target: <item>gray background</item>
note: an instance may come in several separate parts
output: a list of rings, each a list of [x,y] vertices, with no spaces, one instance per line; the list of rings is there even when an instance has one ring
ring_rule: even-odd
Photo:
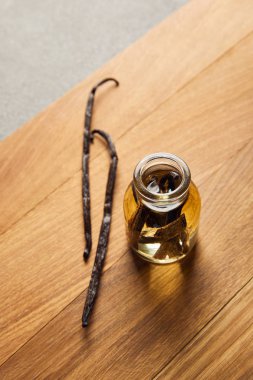
[[[42,0],[0,0],[0,115],[1,119],[0,130],[0,139],[2,139],[63,94],[73,86],[134,41],[152,27],[186,2],[187,0],[98,0]]]

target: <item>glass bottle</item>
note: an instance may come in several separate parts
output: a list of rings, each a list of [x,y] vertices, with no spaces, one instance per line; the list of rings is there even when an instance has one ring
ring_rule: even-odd
[[[154,153],[143,158],[137,165],[133,174],[133,179],[126,191],[124,198],[124,212],[128,238],[131,248],[140,256],[145,260],[157,264],[168,264],[176,262],[184,258],[192,249],[196,241],[196,237],[199,223],[201,204],[200,196],[197,188],[191,180],[191,175],[188,165],[180,158],[175,155],[167,153]]]

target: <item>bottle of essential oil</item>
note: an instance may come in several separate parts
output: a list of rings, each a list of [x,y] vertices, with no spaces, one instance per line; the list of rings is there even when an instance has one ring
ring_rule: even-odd
[[[173,154],[165,153],[155,153],[145,157],[137,165],[133,174],[133,179],[126,191],[124,199],[124,212],[126,223],[128,237],[131,248],[140,256],[147,261],[158,264],[169,264],[183,259],[191,250],[195,244],[200,215],[201,203],[200,196],[197,188],[191,180],[191,175],[188,165],[181,159]]]

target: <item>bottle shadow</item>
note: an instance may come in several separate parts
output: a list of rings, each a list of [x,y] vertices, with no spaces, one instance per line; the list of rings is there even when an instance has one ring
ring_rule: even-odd
[[[152,323],[152,335],[157,336],[164,334],[164,339],[171,343],[179,337],[174,335],[176,331],[185,330],[193,321],[201,310],[198,297],[200,284],[204,287],[204,278],[203,273],[200,269],[201,248],[200,243],[197,243],[187,257],[180,262],[174,264],[164,265],[155,265],[143,261],[132,253],[132,263],[138,276],[138,297],[140,297],[139,305],[145,310],[149,310],[147,316],[144,316],[143,323]],[[159,323],[155,323],[158,318]],[[178,324],[182,324],[180,328]]]
[[[181,304],[182,308],[185,301],[189,307],[192,303],[191,296],[194,287],[199,286],[200,280],[198,277],[198,263],[201,256],[201,248],[200,243],[197,243],[192,250],[183,260],[173,264],[163,265],[155,265],[144,261],[131,251],[132,266],[136,274],[136,279],[139,297],[142,297],[142,304],[148,304],[152,302],[154,307],[158,308],[160,307],[168,309],[168,313],[171,313],[171,309],[177,309]],[[203,275],[202,277],[201,281],[203,281]]]

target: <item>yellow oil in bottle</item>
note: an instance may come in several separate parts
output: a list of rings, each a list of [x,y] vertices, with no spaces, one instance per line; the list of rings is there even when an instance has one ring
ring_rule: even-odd
[[[153,263],[162,264],[167,264],[175,262],[184,258],[190,251],[195,243],[198,228],[201,206],[201,202],[198,190],[194,183],[190,181],[187,193],[183,202],[179,205],[172,204],[168,207],[153,207],[143,200],[137,192],[133,180],[126,190],[124,201],[124,212],[128,238],[131,248],[144,259]],[[147,190],[153,194],[172,194],[180,185],[182,181],[181,173],[170,166],[164,166],[157,169],[152,167],[143,174],[142,181]]]

